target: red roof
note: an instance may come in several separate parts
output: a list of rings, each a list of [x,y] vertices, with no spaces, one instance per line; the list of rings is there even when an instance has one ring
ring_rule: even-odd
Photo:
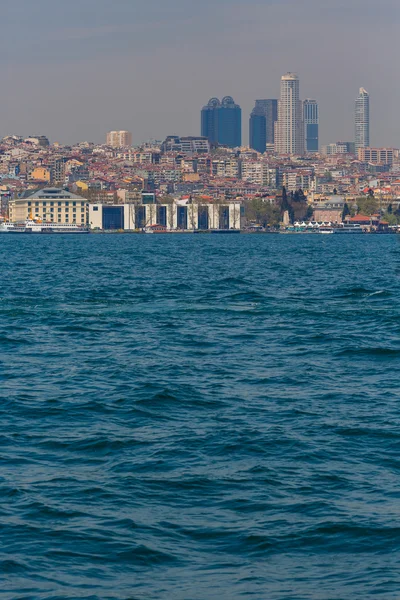
[[[371,219],[371,217],[359,214],[360,215],[355,215],[354,217],[350,217],[349,219],[346,219],[351,222],[361,222],[370,223]]]

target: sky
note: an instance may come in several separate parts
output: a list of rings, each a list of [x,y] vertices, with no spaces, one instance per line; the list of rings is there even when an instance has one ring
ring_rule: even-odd
[[[360,87],[366,88],[371,98],[371,145],[400,147],[400,79],[398,70],[400,5],[398,0],[111,0],[4,0],[0,48],[2,69],[0,134],[47,135],[51,142],[70,143],[85,140],[102,143],[108,130],[125,129],[132,131],[134,145],[150,139],[163,139],[168,135],[200,135],[200,109],[211,97],[232,95],[243,111],[243,142],[248,141],[248,117],[256,98],[278,98],[281,75],[291,70],[299,74],[301,98],[317,98],[320,106],[320,137],[322,143],[354,140],[354,102]]]

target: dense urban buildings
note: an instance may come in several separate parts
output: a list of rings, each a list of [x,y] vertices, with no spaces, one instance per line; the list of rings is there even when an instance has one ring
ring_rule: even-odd
[[[107,145],[114,148],[124,147],[128,147],[132,146],[132,133],[127,131],[122,130],[120,131],[112,131],[107,134]]]
[[[280,99],[278,105],[278,120],[275,127],[275,150],[278,154],[301,155],[304,153],[304,132],[302,108],[302,103],[300,100],[300,92],[299,79],[297,75],[293,73],[288,73],[281,78],[281,86]]]
[[[360,88],[358,97],[357,97],[355,105],[355,148],[357,153],[359,148],[365,148],[370,146],[370,109],[369,94],[364,88]]]
[[[159,232],[181,231],[258,229],[273,224],[301,223],[302,228],[311,221],[339,223],[346,218],[365,227],[392,223],[400,225],[400,156],[397,148],[377,148],[364,145],[369,139],[369,96],[362,87],[357,102],[357,149],[354,141],[340,141],[324,145],[319,152],[319,106],[315,99],[300,100],[299,79],[294,73],[282,76],[280,100],[258,99],[250,116],[249,146],[241,145],[241,110],[232,97],[212,98],[202,111],[202,135],[169,135],[163,140],[153,140],[132,148],[132,135],[125,131],[109,132],[106,145],[83,142],[70,146],[50,142],[45,135],[29,136],[9,135],[0,140],[0,221],[10,219],[14,224],[29,218],[46,224],[48,231],[52,224],[89,227],[96,229]]]
[[[303,103],[303,117],[304,121],[305,143],[305,152],[319,152],[319,108],[316,100],[306,99]]]
[[[201,111],[201,136],[207,138],[213,146],[225,146],[233,148],[241,146],[242,140],[241,134],[242,128],[242,112],[240,106],[235,103],[232,97],[226,96],[221,101],[213,97]]]
[[[275,134],[275,124],[277,120],[277,110],[278,101],[275,99],[263,99],[259,100],[256,100],[254,108],[250,116],[249,125],[249,144],[250,148],[254,149],[261,153],[265,152],[267,144],[274,144]]]

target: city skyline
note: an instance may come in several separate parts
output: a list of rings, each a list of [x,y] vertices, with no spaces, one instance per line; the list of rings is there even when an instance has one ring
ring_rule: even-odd
[[[198,131],[198,107],[208,97],[232,95],[246,114],[250,114],[255,98],[276,98],[279,94],[279,77],[289,69],[298,73],[307,96],[318,99],[324,118],[321,128],[321,144],[341,139],[353,138],[355,93],[362,84],[374,99],[374,123],[370,142],[379,146],[397,146],[400,138],[400,125],[396,118],[396,99],[400,94],[400,83],[392,76],[385,57],[392,55],[393,41],[400,14],[394,0],[383,0],[378,7],[375,2],[354,0],[349,4],[338,0],[333,6],[320,0],[277,3],[251,0],[245,5],[236,1],[187,5],[180,0],[172,0],[167,6],[159,0],[144,3],[131,0],[118,0],[111,5],[103,0],[73,0],[68,4],[39,0],[35,3],[22,0],[17,6],[8,6],[3,23],[4,31],[1,42],[3,60],[2,83],[4,90],[0,134],[19,133],[27,135],[43,131],[54,141],[70,143],[80,138],[100,142],[107,130],[122,129],[132,131],[135,144],[154,137],[163,138],[172,132],[182,135],[196,135]],[[380,44],[382,60],[372,64],[367,55],[372,52],[368,32],[372,32],[376,43]],[[354,31],[359,29],[367,33],[355,40]],[[281,30],[285,26],[285,45],[281,45]],[[316,51],[310,52],[310,38]]]

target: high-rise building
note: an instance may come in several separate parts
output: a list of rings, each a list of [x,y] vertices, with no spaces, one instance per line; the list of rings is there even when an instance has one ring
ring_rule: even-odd
[[[360,88],[359,95],[356,100],[355,107],[355,148],[357,153],[359,148],[370,147],[370,117],[369,94],[364,88]]]
[[[275,151],[279,154],[285,154],[302,155],[304,152],[304,133],[302,107],[299,91],[299,80],[297,75],[293,73],[288,73],[281,78],[281,86],[280,99],[278,105],[278,120],[275,127]]]
[[[277,120],[277,110],[278,101],[275,99],[265,99],[261,100],[256,100],[255,106],[250,116],[249,127],[249,146],[259,152],[265,152],[266,144],[274,144],[274,137],[275,123]]]
[[[132,146],[132,133],[127,131],[112,131],[107,134],[107,145],[115,148]]]
[[[220,102],[217,98],[213,98],[203,108],[201,112],[201,135],[207,138],[211,144],[232,147],[237,147],[241,146],[241,107],[235,103],[232,97],[226,96]]]
[[[306,99],[303,103],[303,114],[305,138],[305,152],[319,152],[319,108],[316,100]]]

